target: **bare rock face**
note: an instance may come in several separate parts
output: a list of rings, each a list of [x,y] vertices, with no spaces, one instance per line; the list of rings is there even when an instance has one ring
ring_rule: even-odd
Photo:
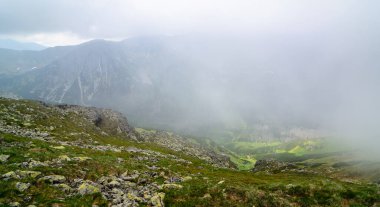
[[[277,173],[282,171],[286,171],[294,169],[298,168],[297,167],[296,165],[292,163],[284,162],[273,160],[258,160],[255,164],[254,168],[251,170],[254,172],[262,172]]]
[[[110,109],[106,109],[91,107],[86,107],[74,105],[69,105],[63,104],[65,105],[56,105],[59,109],[67,111],[76,113],[85,117],[97,127],[104,132],[111,135],[125,135],[130,138],[135,140],[139,139],[135,132],[133,128],[129,124],[127,118],[119,112],[114,111]]]

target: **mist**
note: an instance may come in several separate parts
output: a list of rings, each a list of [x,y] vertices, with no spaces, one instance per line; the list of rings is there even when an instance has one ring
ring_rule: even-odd
[[[151,65],[145,72],[137,72],[137,77],[165,96],[167,101],[151,107],[157,110],[149,114],[158,117],[146,125],[177,130],[186,133],[220,138],[223,130],[231,131],[257,131],[268,126],[273,133],[260,135],[261,138],[275,138],[284,131],[294,129],[314,130],[314,136],[338,137],[353,147],[380,155],[377,149],[380,145],[380,98],[378,94],[380,90],[380,61],[380,16],[377,10],[380,1],[299,1],[295,0],[279,1],[167,1],[44,1],[12,1],[2,0],[0,10],[1,37],[36,42],[50,46],[76,44],[92,39],[129,40],[139,36],[158,38],[159,52],[165,51],[166,56],[159,56],[157,68]],[[141,104],[137,100],[154,99],[154,95],[135,92],[122,101],[115,101],[112,106],[130,115],[129,107]],[[149,72],[162,73],[159,80],[154,80]],[[146,121],[146,117],[136,117],[136,123],[140,124]],[[215,129],[222,131],[215,134]]]

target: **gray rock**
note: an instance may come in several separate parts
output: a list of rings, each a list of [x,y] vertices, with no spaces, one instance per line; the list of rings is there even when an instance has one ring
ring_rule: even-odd
[[[55,184],[54,186],[56,187],[62,191],[66,193],[70,193],[72,190],[72,188],[66,184],[62,183],[60,184]]]
[[[1,154],[0,157],[0,162],[6,162],[10,156],[10,155]]]
[[[165,193],[161,192],[159,193],[155,193],[155,195],[151,197],[150,201],[153,206],[158,207],[164,207],[164,202],[163,202],[165,195]]]
[[[25,191],[26,190],[30,187],[30,185],[32,184],[28,183],[17,182],[15,187],[21,192]]]
[[[22,205],[18,202],[12,202],[8,204],[10,205],[8,206],[13,207],[18,207]]]
[[[20,176],[15,173],[14,171],[9,171],[11,172],[8,172],[2,175],[2,177],[4,180],[15,179],[20,179]]]
[[[82,184],[78,187],[78,193],[82,195],[98,193],[100,192],[100,189],[96,186],[92,184],[86,182]]]
[[[46,176],[39,179],[39,180],[51,183],[51,184],[55,184],[62,183],[66,181],[66,178],[64,176],[60,175],[49,175],[51,176]]]
[[[35,171],[16,171],[17,174],[22,178],[30,177],[31,178],[37,178],[40,174],[41,176],[41,172]]]
[[[172,183],[170,184],[163,184],[162,187],[164,189],[181,189],[184,187],[181,185]]]

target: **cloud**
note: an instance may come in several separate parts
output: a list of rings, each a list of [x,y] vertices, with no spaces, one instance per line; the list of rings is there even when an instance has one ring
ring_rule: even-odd
[[[79,39],[104,38],[125,38],[131,36],[157,34],[184,34],[193,33],[247,35],[254,33],[309,33],[335,31],[348,32],[359,28],[366,30],[363,24],[372,20],[372,26],[376,26],[378,15],[374,8],[380,4],[375,1],[369,1],[339,0],[335,1],[319,0],[304,1],[298,0],[273,0],[269,1],[251,0],[234,1],[230,0],[211,0],[207,1],[197,0],[80,0],[36,0],[32,1],[18,0],[0,0],[0,33],[4,35],[33,36],[43,35],[48,36],[67,35],[68,40],[74,36]]]

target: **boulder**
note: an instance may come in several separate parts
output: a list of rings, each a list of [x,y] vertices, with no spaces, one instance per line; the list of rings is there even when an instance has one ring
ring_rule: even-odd
[[[158,207],[163,207],[164,205],[164,200],[163,202],[165,195],[165,193],[161,192],[159,193],[155,193],[154,196],[151,197],[150,201],[153,206]]]
[[[28,177],[33,178],[37,178],[40,174],[41,176],[41,172],[35,171],[17,171],[17,174],[22,178]]]
[[[100,191],[100,189],[94,185],[93,185],[89,183],[85,183],[81,184],[78,188],[78,193],[82,195],[90,194],[99,193]]]
[[[162,187],[164,189],[182,189],[183,187],[184,186],[177,184],[172,183],[168,184],[163,184]]]
[[[297,167],[296,165],[291,163],[274,160],[270,159],[271,160],[257,160],[253,169],[251,170],[254,172],[262,172],[277,173],[283,171],[294,169],[298,168]]]
[[[18,191],[22,192],[26,190],[30,187],[30,185],[32,184],[28,183],[17,182],[15,186],[16,187]]]
[[[50,182],[48,183],[55,184],[62,183],[66,181],[66,178],[64,176],[60,175],[49,175],[51,176],[46,176],[39,179],[41,181]]]
[[[6,162],[10,156],[10,155],[1,154],[0,157],[0,162]]]
[[[14,172],[15,171],[11,171],[9,172],[8,172],[2,175],[2,178],[5,180],[14,179],[18,179],[21,177]]]

